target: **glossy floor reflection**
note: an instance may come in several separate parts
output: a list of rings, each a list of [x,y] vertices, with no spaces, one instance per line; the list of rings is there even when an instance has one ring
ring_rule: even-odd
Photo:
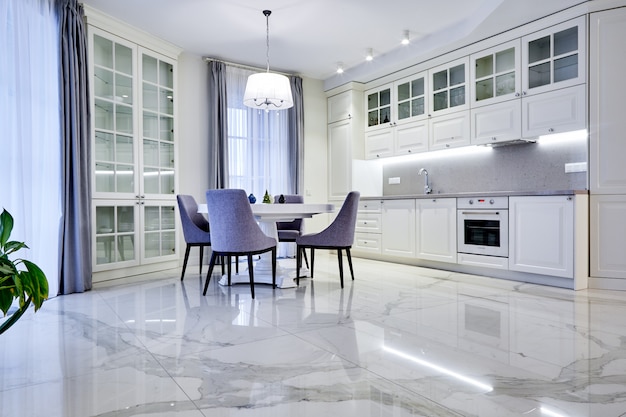
[[[447,416],[609,417],[626,415],[626,292],[564,290],[355,258],[355,282],[348,280],[341,291],[335,256],[316,255],[316,278],[302,280],[299,289],[273,289],[259,284],[253,301],[247,284],[221,288],[213,278],[207,296],[202,296],[202,279],[189,268],[183,284],[178,279],[179,270],[132,278],[115,285],[100,285],[88,293],[51,298],[37,314],[30,313],[0,338],[0,416],[165,416],[204,417]]]

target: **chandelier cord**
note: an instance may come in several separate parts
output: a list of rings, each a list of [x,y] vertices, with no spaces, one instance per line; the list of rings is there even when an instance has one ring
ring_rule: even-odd
[[[263,13],[266,17],[266,63],[267,71],[269,74],[270,66],[270,55],[269,50],[270,46],[269,37],[269,17],[272,11],[268,10],[264,10]]]

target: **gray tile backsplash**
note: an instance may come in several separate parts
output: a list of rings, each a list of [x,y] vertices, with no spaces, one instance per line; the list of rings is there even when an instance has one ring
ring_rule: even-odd
[[[394,159],[383,161],[383,195],[403,195],[424,194],[424,176],[418,176],[419,168],[428,169],[430,183],[433,193],[451,193],[507,191],[533,191],[582,190],[588,188],[587,172],[565,173],[565,164],[587,162],[587,141],[581,141],[562,143],[527,143],[493,148],[486,152],[478,154],[468,152],[447,156],[444,150],[435,157],[428,153],[421,154],[415,159],[408,160]],[[389,178],[399,181],[399,184],[389,184]]]

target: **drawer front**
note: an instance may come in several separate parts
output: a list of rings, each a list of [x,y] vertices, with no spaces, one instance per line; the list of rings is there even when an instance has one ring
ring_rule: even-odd
[[[381,213],[381,204],[382,204],[380,200],[360,200],[359,202],[359,206],[358,210],[359,214],[364,213]]]
[[[381,254],[381,235],[374,233],[355,233],[355,239],[354,244],[352,250],[355,251],[370,253],[374,253]]]
[[[356,231],[358,232],[381,233],[381,214],[369,213],[358,213],[356,223]]]

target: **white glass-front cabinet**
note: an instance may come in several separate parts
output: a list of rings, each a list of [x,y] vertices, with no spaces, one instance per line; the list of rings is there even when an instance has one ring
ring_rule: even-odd
[[[518,39],[477,53],[470,57],[471,101],[472,108],[514,99],[521,96],[521,71],[520,48],[520,40]]]
[[[93,246],[94,272],[177,260],[176,246],[175,155],[175,60],[161,55],[90,25],[90,46],[92,67],[93,109],[93,223],[94,237]]]

